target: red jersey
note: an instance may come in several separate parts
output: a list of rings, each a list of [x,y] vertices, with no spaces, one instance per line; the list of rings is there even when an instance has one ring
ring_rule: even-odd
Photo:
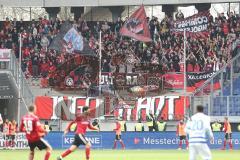
[[[232,133],[231,124],[228,122],[224,122],[224,126],[223,131],[226,133]]]
[[[75,123],[77,124],[75,133],[78,134],[85,134],[87,129],[88,128],[94,130],[96,130],[91,124],[88,118],[89,117],[82,116],[81,117],[77,117],[74,121],[70,122],[70,123],[67,128],[67,130],[70,130],[71,125]]]
[[[31,142],[38,141],[43,135],[43,131],[45,134],[45,131],[41,125],[39,121],[39,119],[36,115],[32,114],[28,114],[24,116],[23,116],[21,120],[20,131],[25,132],[26,134],[26,138],[29,139],[27,140]]]
[[[120,123],[118,122],[116,122],[116,128],[114,130],[116,133],[116,135],[121,135],[121,127],[122,127]]]

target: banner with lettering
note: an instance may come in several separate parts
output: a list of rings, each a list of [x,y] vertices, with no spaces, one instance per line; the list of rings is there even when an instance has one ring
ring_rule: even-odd
[[[92,118],[97,118],[103,116],[107,114],[113,114],[117,117],[123,118],[124,120],[133,121],[140,119],[144,121],[146,120],[146,116],[150,113],[153,113],[157,119],[164,118],[165,120],[180,119],[184,117],[184,96],[164,96],[148,97],[135,99],[131,101],[124,101],[120,103],[114,103],[112,99],[108,100],[106,99],[102,99],[95,97],[66,97],[56,96],[50,97],[40,96],[36,98],[35,102],[37,109],[37,113],[36,111],[37,116],[41,119],[57,119],[70,120],[74,119],[77,112],[81,112],[81,108],[84,106],[89,106],[92,110],[91,114]],[[187,98],[187,108],[189,103]]]
[[[176,131],[167,131],[163,132],[122,132],[122,138],[124,142],[127,149],[142,149],[146,150],[155,149],[178,149],[179,139],[176,135]],[[112,132],[86,132],[86,139],[92,144],[92,148],[97,149],[112,149],[114,138],[115,140],[115,134],[112,130]],[[74,133],[70,133],[63,137],[63,132],[50,132],[44,137],[54,149],[65,149],[71,146],[74,139]],[[218,149],[222,147],[224,143],[224,132],[214,132],[214,141],[208,144],[211,149]],[[17,133],[15,140],[15,149],[29,149],[27,140],[24,133]],[[232,141],[234,149],[239,150],[240,148],[240,132],[232,132]],[[2,135],[0,133],[0,150],[4,149],[5,141]],[[116,147],[120,148],[120,144]],[[80,146],[81,148],[85,146]],[[182,142],[185,144],[185,141]],[[113,128],[116,126],[112,126]]]
[[[164,87],[167,89],[182,90],[184,85],[184,77],[182,73],[178,74],[176,73],[170,74],[172,73],[167,73],[169,74],[166,74],[162,77],[164,77]]]
[[[192,16],[186,18],[182,20],[175,21],[172,26],[172,28],[171,30],[177,34],[183,34],[184,30],[186,30],[186,32],[187,36],[202,37],[207,37],[209,34],[208,26],[209,24],[209,15],[210,15],[208,11],[206,12],[201,12]]]
[[[25,133],[17,133],[15,134],[14,145],[15,143],[14,148],[17,149],[29,149],[28,142],[26,138],[26,137]],[[6,142],[4,137],[6,136],[4,134],[0,132],[0,150],[5,148]]]
[[[119,87],[125,87],[142,86],[151,85],[155,85],[159,86],[160,83],[162,79],[162,75],[161,74],[157,74],[141,73],[142,74],[136,73],[114,73],[114,74],[106,72],[103,72],[101,75],[101,85],[106,85],[110,84],[113,85],[118,88]]]
[[[6,61],[4,62],[9,61],[10,61],[11,49],[0,49],[0,62]]]
[[[191,72],[187,72],[187,91],[190,92],[194,91],[203,84],[203,83],[214,75],[214,72],[203,72],[197,73]],[[184,75],[183,73],[179,74],[175,73],[176,74],[172,73],[174,74],[166,74],[162,77],[164,77],[164,87],[167,89],[174,89],[172,90],[183,89],[184,87]],[[220,85],[219,78],[215,78],[214,81],[213,85],[213,89],[215,90],[220,88]],[[209,91],[210,87],[211,86],[207,86],[209,87],[206,87]]]
[[[37,96],[35,100],[35,104],[37,108],[36,115],[41,119],[55,119],[72,120],[74,119],[77,112],[81,112],[82,107],[85,106],[89,106],[92,112],[91,113],[91,117],[97,117],[101,114],[101,110],[100,103],[99,99],[92,97],[76,97],[78,96],[73,97],[69,96],[70,97],[56,96],[49,97],[45,96]]]
[[[205,81],[212,77],[215,73],[216,72],[210,72],[194,73],[188,72],[187,75],[187,83],[188,91],[193,91],[200,87]],[[214,78],[213,83],[213,90],[219,89],[220,87],[220,83],[218,78]],[[209,85],[205,87],[205,91],[210,91],[210,85]]]

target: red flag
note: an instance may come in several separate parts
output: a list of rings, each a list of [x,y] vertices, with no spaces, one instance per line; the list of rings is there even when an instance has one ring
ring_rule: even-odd
[[[143,4],[139,9],[134,12],[131,16],[125,23],[121,29],[120,32],[121,35],[133,38],[137,40],[145,42],[149,42],[152,41],[150,34],[146,17],[147,17],[146,14]]]

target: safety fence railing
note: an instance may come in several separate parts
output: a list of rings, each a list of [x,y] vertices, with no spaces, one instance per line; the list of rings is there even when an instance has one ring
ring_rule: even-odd
[[[0,70],[3,71],[9,71],[12,75],[12,76],[16,83],[15,82],[17,89],[18,87],[18,94],[19,92],[21,97],[17,97],[20,98],[22,103],[26,106],[32,104],[34,100],[34,96],[31,91],[30,87],[29,87],[26,78],[25,80],[25,76],[21,69],[19,67],[19,61],[11,51],[12,50],[4,50],[6,51],[1,51],[1,53],[5,54],[7,58],[5,58],[2,62],[0,59],[0,66],[1,66]]]

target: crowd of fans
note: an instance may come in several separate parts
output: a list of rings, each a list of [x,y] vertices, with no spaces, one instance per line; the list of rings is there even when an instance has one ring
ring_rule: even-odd
[[[166,16],[161,20],[155,17],[147,18],[149,26],[151,37],[153,41],[149,43],[143,43],[129,38],[123,37],[119,34],[120,29],[124,23],[120,18],[115,23],[105,22],[87,22],[81,18],[76,21],[72,21],[73,25],[89,42],[90,47],[95,51],[97,56],[99,53],[99,32],[102,31],[102,72],[123,73],[149,72],[154,73],[178,72],[182,71],[183,58],[184,54],[183,47],[183,36],[173,34],[170,29],[174,18]],[[19,46],[18,39],[19,33],[22,33],[22,69],[27,77],[37,78],[42,77],[48,80],[50,85],[64,85],[62,80],[69,76],[80,85],[84,85],[81,78],[90,79],[95,79],[97,74],[98,66],[98,59],[95,57],[85,57],[78,54],[69,54],[67,48],[60,52],[55,51],[48,48],[53,39],[59,32],[61,25],[65,22],[57,18],[48,20],[46,17],[38,20],[33,20],[29,22],[18,21],[14,18],[12,21],[7,17],[0,28],[0,48],[8,48],[12,49],[17,57],[19,56]],[[187,71],[192,72],[217,71],[234,56],[234,50],[239,41],[240,25],[240,16],[232,12],[226,15],[220,14],[215,18],[210,15],[209,32],[209,37],[201,38],[187,37],[187,43],[186,55]],[[182,13],[175,14],[177,19],[183,19],[184,17]]]

